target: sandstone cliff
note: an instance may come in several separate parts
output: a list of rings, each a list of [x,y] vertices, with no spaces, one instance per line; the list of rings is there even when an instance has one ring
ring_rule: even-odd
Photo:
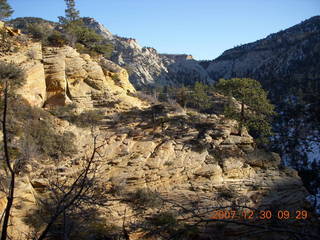
[[[27,78],[25,85],[17,92],[22,96],[32,105],[37,107],[62,106],[72,102],[84,108],[91,107],[96,104],[107,99],[103,99],[104,93],[109,96],[109,101],[119,101],[121,107],[131,107],[135,106],[139,107],[141,103],[129,95],[136,91],[129,81],[127,71],[114,63],[103,58],[96,60],[85,54],[81,55],[74,49],[70,47],[42,47],[41,43],[29,41],[25,44],[19,44],[16,51],[0,58],[0,61],[13,62],[19,65],[26,73]]]

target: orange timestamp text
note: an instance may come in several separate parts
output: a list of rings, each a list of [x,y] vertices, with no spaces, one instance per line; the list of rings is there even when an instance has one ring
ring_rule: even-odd
[[[304,210],[288,211],[290,210],[279,210],[275,211],[267,210],[255,210],[247,209],[242,211],[238,210],[216,210],[211,213],[210,218],[210,219],[221,220],[231,220],[235,219],[252,220],[268,220],[272,219],[287,220],[293,220],[291,219],[300,220],[306,220],[309,216],[309,215],[308,211]]]

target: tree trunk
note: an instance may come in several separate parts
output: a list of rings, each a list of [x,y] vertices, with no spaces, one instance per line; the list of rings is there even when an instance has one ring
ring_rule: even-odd
[[[7,81],[4,81],[4,106],[2,124],[3,139],[4,145],[5,160],[7,167],[9,170],[11,177],[11,179],[9,189],[9,193],[7,197],[7,201],[6,208],[4,214],[4,218],[2,228],[1,240],[6,240],[7,238],[7,232],[10,215],[11,210],[13,203],[14,198],[15,182],[15,173],[10,163],[10,158],[8,146],[7,130],[6,128],[8,100],[8,86]]]
[[[239,125],[238,134],[240,136],[242,136],[242,132],[244,119],[244,103],[242,100],[241,105],[241,112]]]

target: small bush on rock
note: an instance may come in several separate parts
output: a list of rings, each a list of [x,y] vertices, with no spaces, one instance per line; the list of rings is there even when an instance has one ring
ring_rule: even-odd
[[[161,206],[162,205],[162,201],[160,197],[159,193],[152,191],[148,189],[139,189],[134,192],[129,193],[128,196],[128,200],[135,205],[140,207],[149,208],[156,208]]]
[[[64,35],[57,31],[55,31],[50,35],[48,37],[48,44],[56,47],[61,47],[65,45],[66,45],[67,41]]]

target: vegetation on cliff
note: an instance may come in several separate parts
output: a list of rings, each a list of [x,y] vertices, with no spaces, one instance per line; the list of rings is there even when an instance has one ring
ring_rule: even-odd
[[[272,127],[271,122],[272,118],[275,114],[274,110],[274,106],[270,103],[267,97],[267,92],[264,91],[261,85],[258,81],[252,79],[244,78],[234,78],[228,80],[222,79],[215,85],[215,89],[226,96],[233,97],[240,102],[241,106],[240,111],[234,106],[234,102],[230,101],[229,106],[226,106],[225,113],[226,116],[239,121],[239,135],[241,135],[242,129],[243,126],[247,127],[251,135],[252,135],[256,138],[258,138],[262,141],[267,141],[272,134]]]

